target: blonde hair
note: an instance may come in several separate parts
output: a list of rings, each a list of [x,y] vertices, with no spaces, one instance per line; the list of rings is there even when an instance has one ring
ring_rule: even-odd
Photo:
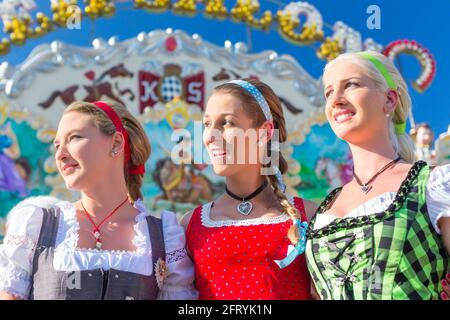
[[[411,163],[415,161],[414,146],[412,139],[405,131],[401,134],[396,134],[395,129],[396,124],[406,123],[411,107],[411,99],[408,90],[407,84],[394,64],[389,58],[380,53],[371,51],[366,52],[373,56],[384,65],[390,74],[397,87],[398,103],[392,116],[389,125],[389,134],[390,140],[395,151],[406,161]],[[357,53],[344,53],[328,63],[324,69],[324,74],[335,64],[342,61],[347,61],[362,68],[366,75],[374,81],[379,90],[383,91],[387,91],[389,87],[384,77],[371,61],[367,60]]]
[[[254,127],[261,126],[266,120],[265,116],[260,106],[255,98],[247,90],[236,84],[232,83],[226,83],[216,87],[213,93],[220,93],[229,94],[240,100],[243,106],[245,106],[244,111],[248,114],[250,118],[254,119],[253,123]],[[269,105],[272,116],[275,129],[278,129],[280,143],[285,142],[287,138],[285,120],[282,107],[278,97],[268,85],[258,80],[252,79],[241,79],[256,87],[262,94]],[[276,176],[274,174],[265,176],[272,187],[280,205],[291,218],[294,221],[301,218],[298,211],[288,200],[285,194],[280,190]],[[299,235],[296,225],[293,223],[288,232],[288,237],[293,244],[297,243],[299,239]],[[279,165],[279,169],[282,174],[286,173],[288,169],[288,165],[280,151],[278,154]],[[269,154],[271,151],[271,141],[269,141],[267,146]],[[264,166],[270,167],[270,163]]]
[[[116,102],[109,101],[105,101],[117,114],[122,122],[124,128],[127,130],[129,138],[130,158],[128,165],[135,166],[145,163],[150,156],[151,152],[151,146],[148,138],[142,126],[136,118],[122,105]],[[117,130],[113,123],[103,110],[92,103],[81,101],[76,101],[71,104],[65,109],[64,113],[73,112],[78,112],[90,115],[95,126],[105,135],[112,136]],[[138,199],[142,199],[143,197],[141,190],[143,174],[130,174],[124,163],[124,171],[127,190],[129,199],[134,202]]]

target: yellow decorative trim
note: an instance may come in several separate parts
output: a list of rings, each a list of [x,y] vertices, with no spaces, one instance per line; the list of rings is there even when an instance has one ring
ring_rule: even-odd
[[[236,21],[241,22],[245,22],[249,25],[253,27],[265,30],[268,30],[271,26],[273,20],[271,11],[266,10],[260,19],[255,18],[255,14],[260,10],[260,5],[258,0],[238,0],[234,8],[231,9],[231,17]]]
[[[116,9],[114,4],[113,1],[109,0],[89,0],[87,6],[86,4],[85,11],[86,15],[90,18],[97,18],[102,16],[109,17],[113,16],[115,13]]]
[[[323,42],[319,48],[316,53],[319,58],[325,60],[330,61],[334,59],[340,54],[343,52],[343,48],[340,44],[338,40],[330,38],[327,37],[325,41]]]

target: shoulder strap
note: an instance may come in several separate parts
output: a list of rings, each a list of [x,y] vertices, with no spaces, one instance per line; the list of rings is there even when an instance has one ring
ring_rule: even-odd
[[[54,247],[55,245],[59,222],[60,215],[58,209],[54,208],[42,208],[43,212],[43,218],[39,236],[33,258],[31,275],[32,283],[35,273],[37,272],[39,263],[39,257],[44,249]],[[33,296],[33,282],[31,288],[31,296]]]
[[[165,254],[166,256],[165,248],[163,231],[162,220],[150,215],[146,217],[149,230],[150,239],[152,248],[153,263],[157,262],[159,258],[165,260]]]
[[[42,207],[43,213],[43,219],[41,228],[37,244],[37,247],[53,247],[55,244],[58,229],[59,219],[59,211],[55,208],[51,208],[47,209]]]

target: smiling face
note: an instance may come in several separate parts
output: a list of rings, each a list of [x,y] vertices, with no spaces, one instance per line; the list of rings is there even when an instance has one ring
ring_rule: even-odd
[[[326,99],[326,116],[333,130],[338,137],[352,143],[358,143],[366,140],[380,132],[388,132],[388,122],[386,116],[388,111],[387,100],[387,94],[379,89],[374,81],[366,75],[362,67],[347,61],[339,61],[326,70],[323,78],[325,91],[324,92]]]
[[[112,165],[111,148],[112,150],[112,138],[102,133],[94,124],[90,115],[73,111],[64,114],[60,121],[54,143],[56,150],[55,156],[57,167],[66,184],[67,188],[75,190],[82,191],[88,186],[92,186],[101,182],[103,177],[107,177],[110,173]]]
[[[244,111],[244,107],[239,99],[230,94],[217,92],[210,97],[206,107],[203,119],[204,128],[203,141],[207,149],[212,162],[215,173],[224,176],[228,176],[238,172],[244,168],[250,166],[260,166],[258,159],[258,132],[254,125],[254,120]]]

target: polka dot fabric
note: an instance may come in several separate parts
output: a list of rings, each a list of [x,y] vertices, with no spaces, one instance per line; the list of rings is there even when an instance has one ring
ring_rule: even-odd
[[[291,219],[279,223],[213,227],[204,226],[201,219],[202,207],[197,207],[193,214],[186,233],[188,246],[193,258],[196,275],[196,287],[200,294],[199,298],[205,300],[295,300],[310,299],[310,282],[304,255],[298,256],[294,262],[284,269],[280,269],[273,260],[278,259],[283,259],[286,255],[290,242],[287,236],[288,229],[293,224]],[[303,201],[299,198],[294,198],[294,203],[302,215],[302,220],[307,220],[304,212]]]
[[[227,83],[232,83],[236,84],[240,86],[250,93],[256,100],[261,108],[265,116],[266,120],[273,120],[269,105],[264,97],[260,91],[254,86],[250,83],[246,81],[242,80],[232,80]],[[283,181],[282,175],[277,166],[273,166],[280,190],[284,193],[286,189],[286,187]]]
[[[269,105],[268,104],[261,92],[254,86],[248,82],[247,82],[243,80],[231,80],[233,81],[229,81],[229,83],[233,83],[238,85],[240,86],[250,93],[256,100],[260,106],[266,118],[266,120],[272,120],[272,116]]]

